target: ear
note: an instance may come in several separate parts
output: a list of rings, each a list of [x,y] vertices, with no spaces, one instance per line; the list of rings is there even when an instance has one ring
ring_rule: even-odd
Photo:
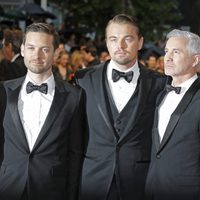
[[[138,50],[141,50],[143,45],[144,39],[142,36],[140,39],[139,37],[139,41]]]
[[[105,38],[105,43],[108,50],[108,42],[107,38]]]
[[[24,58],[24,48],[25,48],[23,43],[21,46],[21,54]]]
[[[195,67],[200,65],[200,55],[196,54],[198,55],[194,55],[194,59],[192,67]]]

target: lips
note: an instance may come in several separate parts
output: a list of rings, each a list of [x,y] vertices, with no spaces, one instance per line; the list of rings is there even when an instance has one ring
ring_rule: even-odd
[[[126,55],[126,52],[118,51],[114,53],[117,55]]]
[[[167,62],[166,64],[165,62],[165,67],[169,67],[170,68],[174,67],[173,63],[171,63]]]
[[[42,65],[44,63],[40,61],[32,61],[31,63],[35,65]]]

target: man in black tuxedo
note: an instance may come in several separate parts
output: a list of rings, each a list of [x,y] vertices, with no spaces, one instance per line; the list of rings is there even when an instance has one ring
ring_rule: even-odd
[[[85,105],[84,104],[83,90],[63,81],[56,80],[52,73],[52,64],[55,50],[58,46],[59,42],[59,38],[57,33],[52,26],[44,23],[35,23],[27,27],[25,36],[21,50],[28,71],[26,76],[15,80],[5,81],[0,87],[0,146],[0,200],[53,200],[57,199],[62,200],[78,200],[79,181],[83,157],[84,125],[84,121],[85,117],[84,112]]]
[[[163,87],[166,79],[152,71],[147,69],[139,64],[137,59],[138,55],[138,50],[142,49],[143,41],[138,25],[132,17],[124,14],[119,14],[109,21],[106,30],[106,41],[111,60],[93,67],[78,71],[75,75],[77,83],[86,91],[87,105],[87,117],[89,132],[89,138],[86,150],[82,174],[81,193],[80,200],[143,200],[145,180],[149,164],[150,157],[151,137],[151,132],[155,102],[155,98],[157,94]]]
[[[164,70],[166,75],[172,77],[172,81],[171,84],[167,85],[165,90],[158,96],[153,129],[153,136],[151,162],[147,178],[146,189],[146,196],[148,200],[200,200],[200,113],[200,80],[196,73],[196,67],[200,65],[200,37],[197,35],[190,32],[175,29],[167,35],[167,41],[165,49],[164,64]]]

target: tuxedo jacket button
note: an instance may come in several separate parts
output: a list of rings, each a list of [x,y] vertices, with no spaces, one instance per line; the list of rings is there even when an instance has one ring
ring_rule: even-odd
[[[161,155],[159,154],[155,156],[157,157],[155,158],[160,159],[161,157]]]
[[[121,124],[121,120],[117,119],[116,122],[117,124]]]

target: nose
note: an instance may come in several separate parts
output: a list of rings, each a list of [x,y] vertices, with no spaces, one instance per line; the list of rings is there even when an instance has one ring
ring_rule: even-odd
[[[164,58],[165,56],[165,60],[172,60],[173,58],[173,52],[169,51],[167,53],[166,51]]]
[[[126,44],[124,39],[121,39],[119,40],[117,46],[118,44],[118,48],[122,49],[126,48],[127,45]]]
[[[37,48],[36,48],[34,52],[34,57],[37,58],[43,57],[42,56],[43,53],[41,49]]]

